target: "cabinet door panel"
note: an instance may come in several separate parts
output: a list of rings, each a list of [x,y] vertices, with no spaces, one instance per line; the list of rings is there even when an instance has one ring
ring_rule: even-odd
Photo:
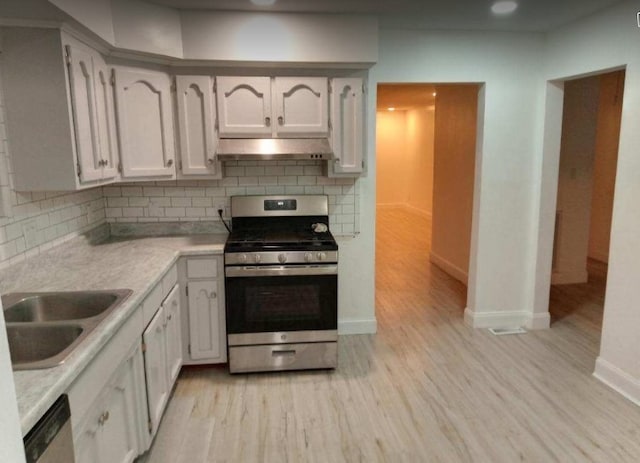
[[[277,133],[279,137],[290,135],[316,135],[320,136],[328,134],[328,78],[299,78],[277,77],[275,81],[275,96],[276,106],[274,114]]]
[[[94,61],[94,70],[96,89],[96,101],[97,121],[100,144],[100,157],[102,161],[102,179],[109,179],[115,178],[118,174],[117,165],[119,161],[116,126],[115,113],[115,92],[111,80],[111,74],[109,69],[104,61],[101,57],[96,57]]]
[[[270,77],[217,77],[217,102],[219,125],[219,133],[221,137],[268,137],[272,134],[271,107],[271,94]]]
[[[157,312],[143,334],[143,341],[146,347],[144,355],[145,359],[145,370],[147,389],[147,398],[152,429],[154,434],[156,432],[168,397],[169,390],[167,382],[167,358],[165,334],[165,313],[162,306]]]
[[[332,80],[331,109],[331,117],[333,125],[331,136],[331,142],[334,153],[334,172],[339,173],[361,173],[363,169],[363,160],[364,118],[363,101],[362,80],[358,78],[337,78]]]
[[[175,172],[174,163],[174,146],[170,91],[170,82],[168,76],[160,73],[127,69],[116,69],[116,78],[117,115],[120,138],[120,153],[123,170],[122,177],[173,177]]]
[[[98,417],[92,415],[90,424],[85,425],[84,429],[81,430],[79,434],[74,440],[74,451],[76,463],[101,463],[100,449],[98,443],[98,434],[99,430]]]
[[[101,455],[102,460],[106,462],[123,463],[132,463],[139,453],[138,433],[136,427],[137,422],[136,409],[136,384],[134,368],[134,360],[132,356],[120,367],[120,371],[112,384],[109,388],[109,392],[105,400],[103,420],[100,439]]]
[[[69,77],[71,92],[71,99],[75,133],[75,141],[80,173],[81,182],[93,181],[98,180],[102,177],[99,148],[94,89],[93,62],[93,54],[83,49],[68,45],[66,49],[69,57]]]
[[[167,367],[168,379],[168,389],[171,389],[180,371],[182,364],[182,350],[181,327],[180,298],[179,285],[175,285],[163,303],[163,307],[165,312],[166,322]]]
[[[215,111],[212,79],[207,76],[177,76],[176,80],[180,154],[182,165],[182,173],[186,175],[199,175],[216,176],[220,170],[220,164],[216,159]]]
[[[216,359],[222,356],[223,350],[220,335],[220,326],[225,321],[221,319],[221,309],[217,289],[218,280],[189,281],[188,305],[189,309],[189,327],[191,351],[191,358],[195,360],[200,359]]]

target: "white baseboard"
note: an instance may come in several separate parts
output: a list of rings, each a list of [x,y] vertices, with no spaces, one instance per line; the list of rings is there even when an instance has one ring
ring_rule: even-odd
[[[517,327],[523,327],[529,330],[548,329],[550,326],[550,313],[532,314],[525,311],[505,311],[483,312],[477,312],[467,307],[464,312],[464,319],[466,324],[474,328],[494,328]]]
[[[530,330],[550,329],[550,321],[551,319],[548,311],[544,313],[525,313],[525,322],[523,326]]]
[[[442,269],[445,272],[454,278],[460,281],[467,286],[468,280],[468,273],[454,264],[431,251],[430,254],[430,262]]]
[[[377,331],[377,321],[374,317],[374,319],[350,320],[338,320],[338,334],[341,335],[368,334],[375,334]]]
[[[551,278],[551,284],[555,284],[559,285],[566,284],[571,284],[586,283],[588,280],[588,273],[585,268],[581,270],[577,271],[557,272],[553,272]]]
[[[625,397],[640,407],[640,381],[601,357],[597,357],[595,370],[593,376]]]

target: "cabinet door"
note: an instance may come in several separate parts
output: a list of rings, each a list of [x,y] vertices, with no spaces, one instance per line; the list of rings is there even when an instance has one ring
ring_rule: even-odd
[[[101,426],[99,433],[100,457],[102,462],[125,463],[132,463],[141,451],[138,439],[138,417],[136,413],[138,394],[135,367],[138,363],[130,356],[120,368],[114,379],[108,387],[108,391],[104,401],[103,411],[99,419]],[[138,347],[135,355],[139,355],[140,348]]]
[[[149,324],[143,335],[143,341],[146,348],[144,354],[147,391],[147,398],[152,431],[152,435],[156,433],[166,403],[168,398],[169,389],[167,379],[168,376],[165,327],[165,313],[162,306],[157,312]]]
[[[277,137],[292,136],[326,136],[328,132],[328,79],[323,77],[294,78],[286,77],[276,77],[274,85],[275,101],[274,117],[275,117]]]
[[[182,366],[182,353],[180,299],[179,285],[175,285],[163,303],[163,307],[165,312],[167,357],[168,389],[170,390],[175,382]]]
[[[117,119],[120,138],[120,152],[123,177],[164,177],[168,179],[175,177],[173,126],[169,76],[164,73],[122,68],[117,68],[116,73],[116,87]]]
[[[332,80],[331,105],[331,111],[332,129],[330,138],[335,157],[333,167],[334,173],[353,173],[357,174],[363,172],[364,131],[363,83],[361,78],[336,78]]]
[[[200,281],[189,281],[188,286],[188,305],[189,313],[190,357],[195,360],[202,359],[215,359],[224,361],[225,345],[226,340],[221,334],[221,329],[224,325],[224,312],[218,293],[218,280],[204,280]]]
[[[71,91],[71,104],[73,113],[75,140],[80,181],[85,182],[98,180],[102,178],[102,169],[99,144],[99,139],[96,114],[96,101],[94,93],[94,87],[93,62],[95,54],[88,50],[76,46],[66,45],[66,50],[68,58],[70,87]]]
[[[102,460],[100,455],[99,436],[100,425],[99,420],[100,413],[96,414],[92,414],[79,432],[73,432],[77,436],[74,440],[74,451],[76,463],[100,463]]]
[[[116,126],[115,113],[115,89],[112,83],[111,72],[104,61],[101,56],[96,56],[94,60],[94,67],[96,102],[97,125],[99,138],[100,156],[100,163],[102,167],[102,179],[112,179],[118,176],[117,166],[119,161]]]
[[[219,131],[220,137],[270,137],[272,132],[271,109],[271,85],[269,77],[217,77],[217,100]]]
[[[176,76],[180,160],[181,162],[181,170],[183,175],[204,175],[214,177],[219,175],[220,165],[216,158],[217,139],[215,131],[215,110],[212,78],[208,76]]]

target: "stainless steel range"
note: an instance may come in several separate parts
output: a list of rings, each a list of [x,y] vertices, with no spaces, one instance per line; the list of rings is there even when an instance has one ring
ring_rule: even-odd
[[[328,197],[320,195],[297,196],[236,196],[231,199],[232,230],[225,245],[225,268],[227,332],[230,373],[326,368],[335,368],[337,364],[337,288],[338,246],[328,227]]]

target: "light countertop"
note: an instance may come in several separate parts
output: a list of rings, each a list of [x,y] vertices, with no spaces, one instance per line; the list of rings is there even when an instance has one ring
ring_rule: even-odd
[[[31,428],[61,394],[65,392],[72,383],[134,311],[170,267],[177,261],[178,257],[186,255],[222,254],[226,234],[208,234],[170,237],[145,237],[117,238],[98,244],[92,244],[80,237],[15,265],[0,270],[0,293],[32,291],[57,291],[114,289],[127,288],[133,290],[132,295],[117,309],[101,322],[98,326],[67,359],[64,364],[50,369],[13,371],[23,435]]]

